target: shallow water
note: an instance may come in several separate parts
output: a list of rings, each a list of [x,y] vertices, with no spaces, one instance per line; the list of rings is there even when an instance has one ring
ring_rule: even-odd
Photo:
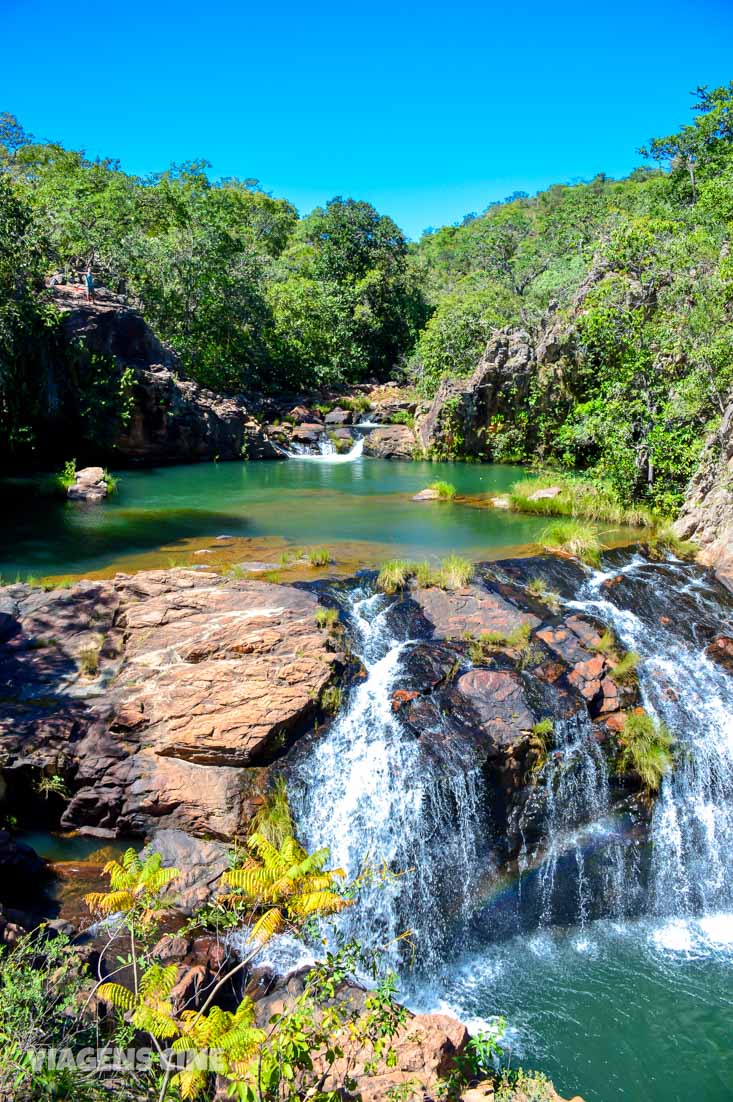
[[[243,546],[241,558],[256,558],[291,545],[328,545],[356,563],[396,554],[425,557],[457,552],[476,558],[535,541],[547,521],[458,502],[411,502],[410,497],[437,478],[455,484],[459,495],[487,495],[503,492],[524,473],[512,466],[439,463],[400,463],[359,457],[351,462],[313,462],[309,459],[245,463],[210,463],[121,473],[118,494],[99,507],[29,496],[28,487],[5,483],[0,489],[3,524],[0,533],[0,574],[4,577],[61,575],[168,565],[204,547],[217,551],[216,536],[227,535],[250,542],[252,554]]]

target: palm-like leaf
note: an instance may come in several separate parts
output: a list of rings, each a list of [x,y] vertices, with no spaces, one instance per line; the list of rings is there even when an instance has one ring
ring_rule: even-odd
[[[274,907],[265,912],[255,923],[252,928],[250,936],[252,941],[261,945],[265,944],[274,936],[282,931],[285,926],[285,920],[283,914],[279,908]]]

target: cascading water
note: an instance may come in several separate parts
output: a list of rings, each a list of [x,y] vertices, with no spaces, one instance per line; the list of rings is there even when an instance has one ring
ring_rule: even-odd
[[[392,705],[392,693],[398,684],[404,656],[415,643],[398,639],[390,625],[390,598],[361,587],[343,596],[355,649],[363,662],[367,676],[351,690],[349,699],[327,733],[315,742],[305,757],[294,765],[289,780],[289,790],[301,838],[309,848],[330,847],[332,863],[354,877],[367,868],[388,874],[362,890],[359,907],[345,913],[343,922],[348,934],[369,945],[389,946],[388,954],[396,962],[405,956],[404,947],[397,939],[409,928],[422,963],[428,963],[444,952],[448,928],[457,929],[466,918],[485,845],[481,833],[481,786],[479,772],[459,760],[435,762],[423,752],[418,740],[402,724]]]
[[[624,890],[625,852],[612,820],[608,769],[605,757],[595,738],[587,712],[583,709],[570,718],[556,721],[554,725],[553,749],[543,769],[540,781],[525,810],[525,816],[541,815],[544,822],[539,849],[541,856],[536,872],[538,901],[534,909],[539,926],[548,927],[561,920],[577,922],[582,930],[598,902],[595,897],[598,892],[609,909],[617,909]],[[603,851],[602,876],[590,882],[586,867],[586,854],[595,848]],[[520,884],[519,907],[522,911],[521,877],[536,861],[525,841],[519,857]]]
[[[688,915],[733,909],[733,678],[706,656],[704,646],[713,631],[731,630],[733,618],[721,604],[698,569],[674,562],[658,568],[637,557],[617,571],[593,574],[574,605],[596,614],[612,627],[622,644],[642,656],[638,671],[643,702],[647,711],[665,723],[679,743],[675,769],[664,781],[652,818],[649,909],[659,915]]]
[[[312,452],[307,445],[292,443],[289,451],[284,452],[288,458],[320,462],[337,463],[351,462],[361,457],[363,453],[364,442],[363,438],[358,439],[347,453],[339,453],[334,445],[330,440],[323,438],[318,441],[318,452]]]

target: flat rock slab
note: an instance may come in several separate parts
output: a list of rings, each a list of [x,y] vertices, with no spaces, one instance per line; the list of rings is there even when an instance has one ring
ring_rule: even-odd
[[[457,591],[447,591],[437,588],[417,588],[411,595],[420,606],[426,618],[434,626],[434,638],[453,639],[462,639],[469,635],[477,637],[486,632],[498,632],[508,635],[525,624],[532,629],[540,624],[539,618],[528,612],[520,610],[496,593],[474,584]]]
[[[480,724],[481,729],[496,747],[509,747],[531,730],[536,720],[527,703],[525,687],[519,674],[512,670],[494,670],[475,668],[462,675],[456,683],[457,691],[466,699]]]
[[[65,826],[98,828],[109,833],[147,832],[154,826],[183,828],[193,833],[228,839],[244,826],[259,798],[268,767],[315,717],[320,694],[331,679],[341,657],[329,649],[328,632],[316,628],[317,597],[302,590],[255,581],[226,579],[203,570],[150,571],[46,592],[23,585],[7,587],[2,594],[0,646],[0,749],[5,752],[7,770],[31,766],[61,772],[75,794],[63,817]]]

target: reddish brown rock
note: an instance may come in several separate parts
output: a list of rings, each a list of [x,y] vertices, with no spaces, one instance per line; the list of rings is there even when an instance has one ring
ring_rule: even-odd
[[[425,616],[435,628],[434,638],[462,639],[468,636],[477,637],[486,632],[498,632],[507,636],[524,625],[534,629],[541,621],[531,613],[520,610],[497,594],[477,585],[470,585],[459,591],[447,591],[437,588],[415,589],[411,595],[420,605]]]
[[[706,655],[711,659],[729,671],[733,673],[733,638],[722,635],[712,641],[706,649]]]
[[[480,722],[482,731],[488,735],[495,746],[506,746],[512,744],[522,735],[530,730],[535,723],[535,719],[527,704],[524,687],[519,675],[512,670],[473,669],[462,675],[456,683],[457,691],[467,699]]]
[[[328,649],[327,633],[315,627],[316,598],[304,591],[257,582],[226,580],[203,571],[178,570],[149,572],[48,592],[15,585],[4,590],[2,609],[8,618],[0,655],[0,747],[5,753],[7,775],[32,766],[61,774],[74,794],[64,817],[65,826],[91,828],[108,833],[146,833],[157,827],[176,827],[226,840],[241,830],[260,800],[268,765],[315,717],[318,697],[331,678],[339,657]]]

